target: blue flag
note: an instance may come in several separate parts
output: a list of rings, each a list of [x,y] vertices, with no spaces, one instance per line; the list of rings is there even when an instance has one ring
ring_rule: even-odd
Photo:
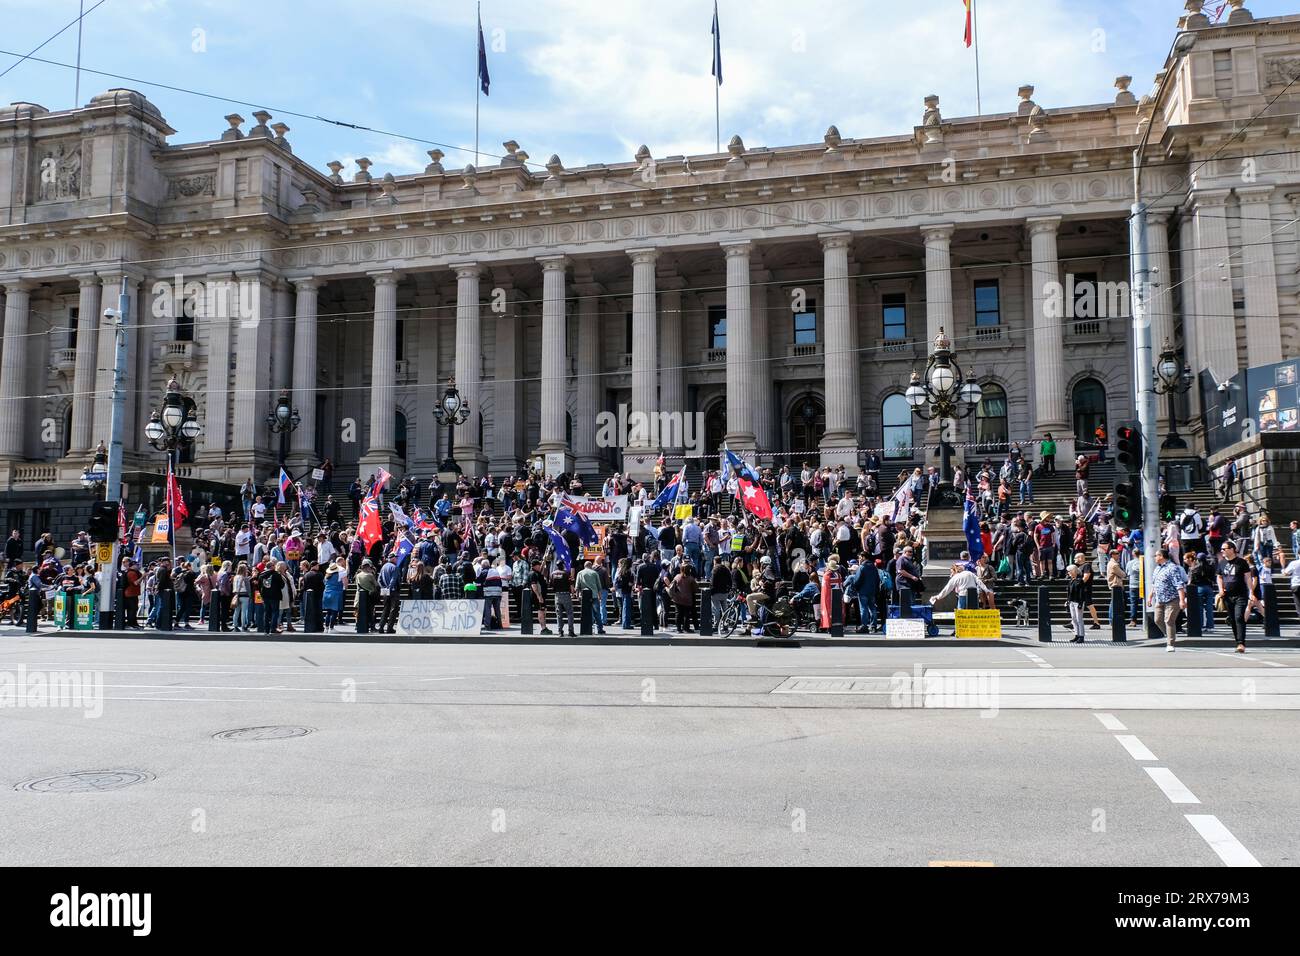
[[[585,546],[595,546],[599,541],[599,537],[593,525],[584,514],[567,507],[558,510],[555,517],[554,524],[562,530],[575,534]]]
[[[545,529],[550,539],[557,558],[563,562],[567,570],[572,570],[572,557],[567,544],[561,534],[551,525],[546,525]]]
[[[966,499],[964,508],[963,531],[966,538],[971,561],[975,562],[984,554],[979,517],[975,497],[974,499],[969,482],[966,491]]]
[[[713,57],[711,75],[715,77],[717,86],[722,86],[723,78],[721,58],[721,50],[720,27],[717,4],[716,0],[711,33],[713,38]]]
[[[722,452],[723,463],[722,472],[722,479],[725,483],[733,472],[755,483],[760,483],[761,479],[756,470],[728,448],[724,444]]]
[[[489,95],[490,81],[484,38],[481,20],[481,8],[478,17],[478,79],[481,91],[485,95]]]
[[[685,466],[664,488],[651,504],[650,508],[657,509],[688,495],[687,481],[685,475]]]

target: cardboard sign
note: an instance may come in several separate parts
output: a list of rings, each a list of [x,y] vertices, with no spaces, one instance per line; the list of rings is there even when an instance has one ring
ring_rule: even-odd
[[[914,617],[912,618],[891,618],[886,621],[885,635],[886,639],[922,640],[927,638],[927,624],[923,618]]]
[[[480,632],[483,614],[484,602],[471,600],[402,600],[397,626],[397,634],[427,636],[477,636]]]
[[[168,543],[169,539],[169,517],[165,514],[161,514],[156,517],[154,527],[151,538],[151,543]]]
[[[955,611],[956,637],[963,639],[998,639],[1002,637],[1001,624],[1001,613],[996,610],[965,610],[959,609]]]
[[[693,517],[694,505],[679,505],[675,505],[674,514],[675,520],[683,520],[687,518]]]
[[[315,482],[323,481],[325,476],[323,469],[318,468],[312,470],[311,477]]]
[[[592,522],[619,522],[628,520],[629,510],[629,497],[625,495],[605,497],[578,497],[566,494],[558,497],[558,503],[584,515]]]

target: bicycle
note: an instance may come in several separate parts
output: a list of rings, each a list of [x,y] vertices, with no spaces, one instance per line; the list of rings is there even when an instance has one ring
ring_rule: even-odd
[[[720,615],[716,625],[716,631],[719,636],[728,640],[745,619],[747,614],[746,595],[737,590],[729,593],[727,603]]]

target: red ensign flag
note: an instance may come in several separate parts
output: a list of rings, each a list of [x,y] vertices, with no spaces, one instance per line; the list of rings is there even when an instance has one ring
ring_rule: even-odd
[[[972,35],[972,10],[973,0],[962,0],[965,10],[965,28],[964,41],[967,48],[971,47],[973,38]]]

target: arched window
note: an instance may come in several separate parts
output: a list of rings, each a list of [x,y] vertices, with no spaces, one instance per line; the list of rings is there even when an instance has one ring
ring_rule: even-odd
[[[407,419],[403,412],[397,411],[395,414],[395,425],[394,446],[397,456],[406,464],[407,458]]]
[[[1001,386],[989,383],[982,388],[982,399],[975,411],[975,436],[976,452],[983,455],[1006,452],[1009,439],[1007,399],[1005,391]]]
[[[888,459],[909,459],[913,457],[913,419],[912,410],[903,393],[896,393],[887,397],[882,406],[883,435],[884,457]]]
[[[1080,449],[1097,447],[1095,433],[1098,426],[1106,420],[1106,395],[1104,387],[1101,382],[1094,378],[1084,378],[1075,385],[1071,396],[1075,442]]]

